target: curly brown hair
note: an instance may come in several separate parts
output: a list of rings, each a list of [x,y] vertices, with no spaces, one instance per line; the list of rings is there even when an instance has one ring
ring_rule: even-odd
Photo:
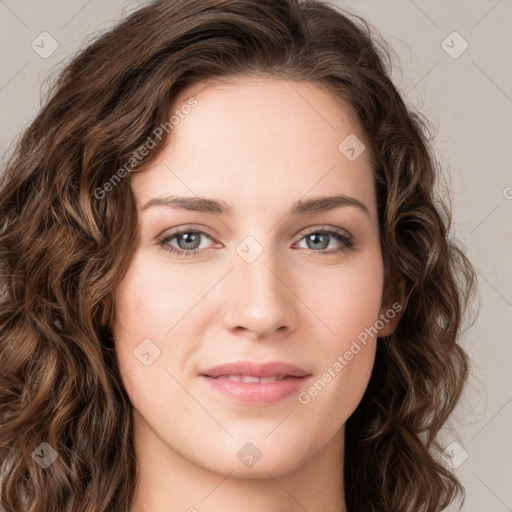
[[[388,304],[399,296],[398,280],[405,284],[407,307],[394,333],[379,343],[370,383],[356,411],[347,419],[344,470],[346,503],[350,512],[439,512],[465,492],[455,474],[441,462],[438,435],[459,400],[469,372],[469,359],[459,342],[465,316],[476,285],[475,271],[462,251],[450,239],[450,209],[435,190],[440,171],[431,146],[428,120],[405,104],[391,80],[391,54],[382,38],[362,19],[320,0],[156,0],[137,10],[89,44],[65,65],[50,87],[39,114],[20,137],[2,165],[0,180],[0,509],[5,512],[46,511],[50,502],[54,511],[128,511],[132,506],[138,474],[132,439],[131,406],[117,366],[111,330],[114,309],[105,306],[127,270],[138,241],[139,227],[136,201],[127,176],[99,198],[113,173],[136,155],[156,129],[168,122],[172,100],[190,84],[231,77],[261,75],[310,82],[328,89],[340,104],[351,108],[361,126],[373,159]],[[46,471],[33,461],[33,451],[46,441],[59,455]],[[123,175],[139,172],[160,154],[169,135],[167,131],[154,147]],[[110,318],[110,325],[101,325],[104,314]]]

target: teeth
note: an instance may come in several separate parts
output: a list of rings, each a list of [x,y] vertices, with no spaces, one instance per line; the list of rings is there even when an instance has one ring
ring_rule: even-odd
[[[258,377],[250,376],[237,376],[240,377],[242,383],[259,383],[259,379]]]
[[[217,378],[223,379],[227,379],[235,382],[250,383],[268,383],[284,379],[285,376],[278,375],[266,377],[259,378],[254,376],[236,375],[225,375]]]
[[[279,378],[278,376],[273,376],[269,377],[264,377],[259,379],[260,384],[261,383],[264,383],[273,382],[277,380],[282,380],[283,377]]]

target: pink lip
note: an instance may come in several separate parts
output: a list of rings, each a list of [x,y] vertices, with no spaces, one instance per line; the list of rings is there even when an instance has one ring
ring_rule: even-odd
[[[258,364],[247,361],[234,362],[218,366],[199,372],[199,376],[211,388],[238,403],[254,405],[267,405],[278,402],[300,389],[311,374],[296,366],[286,363],[278,362],[262,364]],[[251,376],[260,378],[264,377],[283,376],[281,380],[265,383],[248,383],[231,381],[221,376],[234,375]]]
[[[310,374],[299,367],[286,363],[280,362],[274,362],[262,364],[255,363],[248,361],[239,361],[234,363],[228,363],[200,371],[199,374],[211,377],[218,377],[224,375],[248,375],[258,377],[270,377],[276,375],[284,375],[294,377],[303,377]]]

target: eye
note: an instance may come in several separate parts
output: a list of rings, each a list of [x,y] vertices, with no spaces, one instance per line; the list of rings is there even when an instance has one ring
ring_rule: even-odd
[[[348,250],[354,248],[354,238],[338,228],[327,227],[323,227],[314,231],[309,231],[299,242],[306,239],[306,247],[304,247],[310,251],[310,254],[316,257],[319,256],[333,254]],[[337,240],[339,247],[333,251],[326,252],[325,249],[329,249],[331,239]]]
[[[340,229],[331,227],[321,227],[306,233],[299,241],[306,240],[307,249],[312,256],[316,257],[336,254],[353,248],[355,243],[352,236]],[[203,237],[212,240],[214,235],[205,231],[191,228],[187,226],[181,229],[165,235],[159,239],[158,243],[163,249],[180,257],[186,258],[196,256],[209,248],[201,244]],[[338,243],[338,247],[334,250],[326,251],[326,249],[332,249],[330,242],[334,239]],[[177,247],[170,242],[176,240]]]
[[[181,257],[189,257],[197,255],[204,250],[204,247],[201,248],[201,237],[212,238],[209,234],[204,231],[189,228],[188,226],[172,233],[164,235],[164,237],[158,241],[158,244],[165,250]],[[170,242],[176,238],[178,247],[171,245]]]

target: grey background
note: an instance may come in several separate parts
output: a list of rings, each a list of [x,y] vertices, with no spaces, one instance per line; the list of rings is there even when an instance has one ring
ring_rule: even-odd
[[[466,393],[451,422],[453,431],[443,430],[443,446],[456,446],[455,455],[451,460],[466,487],[467,499],[463,510],[469,512],[512,512],[512,348],[509,321],[512,317],[512,176],[510,163],[512,95],[512,47],[510,37],[512,22],[512,2],[508,0],[453,0],[449,2],[418,0],[350,0],[337,3],[360,15],[376,27],[397,53],[394,81],[410,105],[424,112],[436,128],[435,146],[452,190],[454,226],[452,236],[466,252],[477,268],[480,296],[478,321],[465,333],[463,343],[473,361],[472,375]],[[115,0],[0,0],[0,155],[4,154],[11,142],[31,121],[40,107],[41,86],[51,71],[55,72],[96,33],[105,30],[143,2]],[[47,31],[59,46],[49,57],[43,58],[30,46],[34,40],[42,48],[40,33]],[[49,49],[51,40],[45,39],[44,48]],[[459,55],[465,44],[469,47]]]

